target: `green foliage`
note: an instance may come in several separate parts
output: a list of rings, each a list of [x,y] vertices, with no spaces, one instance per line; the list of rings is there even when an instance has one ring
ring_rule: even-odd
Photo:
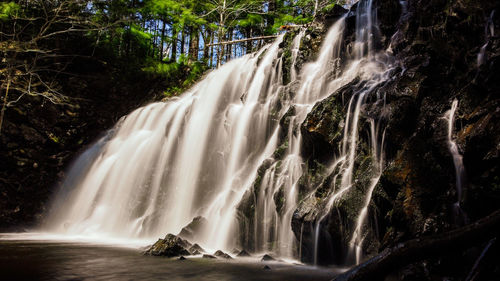
[[[142,70],[151,75],[159,76],[167,78],[167,77],[172,76],[178,71],[181,65],[182,64],[180,64],[176,62],[170,63],[165,63],[156,61],[149,63],[151,64],[147,66],[142,68]]]
[[[171,86],[173,87],[170,87],[163,92],[163,94],[165,98],[169,98],[177,95],[181,93],[182,92],[182,88],[175,86]]]
[[[312,17],[310,16],[299,15],[295,17],[292,16],[287,14],[281,14],[283,15],[279,15],[279,17],[275,19],[275,23],[272,27],[272,33],[278,32],[279,31],[281,26],[290,25],[290,24],[301,25],[306,24],[312,21]]]
[[[0,20],[3,21],[9,20],[11,18],[19,11],[20,7],[19,5],[14,2],[3,2],[5,3],[0,3]]]
[[[325,6],[322,10],[322,12],[332,11],[331,10],[338,4],[334,2],[334,3],[329,4]]]
[[[143,67],[142,70],[152,77],[160,77],[158,78],[179,82],[167,87],[163,93],[165,97],[169,97],[178,95],[198,81],[207,69],[207,65],[199,61],[190,61],[187,56],[182,55],[177,62],[172,62],[168,63],[155,61],[149,61],[147,66]]]
[[[238,25],[241,27],[246,28],[244,27],[256,26],[262,24],[264,20],[262,16],[263,15],[253,14],[247,14],[246,17],[243,18],[238,21]]]
[[[199,79],[207,69],[206,65],[201,62],[197,61],[189,65],[190,69],[187,77],[183,84],[184,87],[189,87]]]
[[[135,24],[130,27],[130,34],[138,40],[136,41],[143,42],[144,42],[148,41],[152,39],[152,34],[149,33],[142,29],[137,25],[136,26]]]
[[[239,55],[254,51],[264,42],[260,41],[250,41],[222,46],[205,47],[209,44],[279,33],[282,25],[305,24],[313,19],[315,0],[296,0],[292,1],[278,0],[137,0],[67,0],[25,1],[17,0],[0,2],[0,23],[2,27],[2,44],[17,47],[5,53],[5,60],[16,70],[0,72],[0,79],[3,85],[7,84],[9,73],[25,73],[10,81],[16,84],[9,98],[14,100],[25,95],[41,95],[56,103],[63,103],[67,101],[64,96],[59,94],[59,86],[50,83],[54,71],[66,72],[66,67],[71,64],[75,57],[89,57],[116,72],[118,77],[148,77],[164,81],[165,96],[177,95],[197,81],[208,68],[217,66],[231,59],[233,54]],[[29,48],[35,48],[43,53],[57,55],[64,50],[58,60],[43,59]],[[36,69],[40,72],[33,76],[33,72],[27,73],[27,69]],[[32,77],[42,80],[32,84]],[[324,9],[331,9],[336,4],[330,4]],[[36,93],[33,89],[33,85],[39,85]],[[67,61],[60,61],[63,56]]]

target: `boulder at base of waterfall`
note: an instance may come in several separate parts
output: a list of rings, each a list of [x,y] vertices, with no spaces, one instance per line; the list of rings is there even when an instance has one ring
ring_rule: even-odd
[[[228,259],[232,259],[232,257],[226,253],[225,253],[220,250],[219,250],[215,252],[214,255],[215,256],[221,258]]]
[[[243,250],[237,254],[237,257],[249,257],[250,255],[247,251]]]
[[[198,235],[202,232],[203,228],[207,225],[207,221],[204,217],[200,216],[196,216],[198,217],[193,218],[193,220],[181,230],[178,236],[191,241],[195,241],[199,240],[199,239]]]
[[[145,253],[145,255],[160,256],[173,257],[190,255],[190,252],[185,248],[188,248],[192,245],[188,241],[181,238],[172,234],[167,234],[164,239],[160,239],[148,249]]]
[[[275,261],[276,259],[271,256],[267,254],[266,254],[262,257],[261,261]]]
[[[198,255],[202,253],[206,252],[200,245],[196,244],[195,244],[189,248],[189,252],[193,255]]]
[[[202,257],[202,258],[209,259],[216,259],[216,257],[212,255],[206,254],[205,253]]]
[[[271,270],[271,268],[267,265],[266,265],[262,268],[265,270]]]

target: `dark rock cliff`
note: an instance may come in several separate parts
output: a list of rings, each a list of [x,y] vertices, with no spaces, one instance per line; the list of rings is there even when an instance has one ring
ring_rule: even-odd
[[[369,120],[376,116],[385,127],[384,149],[385,157],[382,173],[374,190],[368,209],[367,219],[362,229],[363,236],[362,253],[367,258],[407,240],[445,232],[477,220],[497,210],[500,200],[499,175],[500,125],[500,91],[498,82],[500,78],[499,38],[494,32],[500,28],[500,18],[494,14],[500,9],[500,3],[488,1],[460,1],[380,0],[375,2],[379,25],[376,31],[377,49],[389,52],[395,64],[388,79],[373,91],[385,97],[383,104],[376,99],[368,99],[360,114],[358,153],[355,162],[354,186],[339,200],[321,223],[317,261],[321,264],[353,264],[353,257],[348,255],[349,243],[372,175],[370,167],[374,165],[369,149],[370,140],[362,135],[369,130]],[[302,261],[311,263],[314,259],[315,228],[324,210],[333,179],[324,170],[338,153],[342,139],[349,97],[361,87],[360,80],[356,79],[315,105],[300,127],[303,138],[302,154],[305,160],[305,173],[299,181],[299,203],[292,220],[292,227],[300,247]],[[397,279],[411,280],[462,279],[468,274],[487,241],[481,239],[474,248],[463,249],[414,264],[394,273]],[[296,66],[300,69],[303,64],[314,59],[327,28],[346,11],[338,6],[334,9],[318,16],[319,22],[308,27],[301,44]],[[261,165],[252,190],[245,195],[239,207],[240,229],[253,229],[254,199],[264,172],[275,161],[280,161],[287,146],[286,133],[282,133],[281,144],[273,156]],[[448,122],[445,117],[455,98],[458,102],[452,135],[463,158],[465,173],[462,192],[458,209],[454,162],[448,146]],[[347,55],[352,47],[356,22],[354,4],[346,18],[344,49]],[[488,278],[488,274],[498,274],[498,252],[486,255],[479,277]],[[291,116],[295,115],[293,106],[279,122],[283,132],[288,132]],[[243,234],[240,240],[245,247],[252,250],[254,239]],[[285,35],[283,44],[285,59],[294,34]],[[297,88],[292,81],[284,91],[284,95],[293,96]],[[284,81],[289,81],[289,59],[283,65]],[[279,192],[275,198],[277,209],[281,200]]]
[[[62,87],[62,92],[70,97],[70,105],[56,105],[37,97],[25,97],[13,107],[7,108],[0,138],[0,231],[18,230],[22,227],[29,227],[40,222],[48,206],[50,199],[64,178],[66,169],[72,160],[101,134],[111,127],[124,115],[153,98],[158,91],[159,81],[140,76],[116,73],[117,68],[104,65],[99,61],[76,60],[70,65],[68,71],[73,75],[61,75],[58,80]]]
[[[391,51],[398,65],[387,82],[379,86],[378,92],[385,94],[386,102],[382,115],[386,126],[384,171],[374,191],[368,211],[368,219],[363,230],[364,234],[363,253],[368,256],[412,238],[441,233],[479,219],[498,209],[500,198],[499,180],[500,120],[500,59],[499,37],[495,33],[500,27],[500,18],[494,14],[500,9],[500,3],[492,1],[446,1],[442,0],[424,1],[415,0],[401,1],[375,1],[378,8],[380,39],[378,48]],[[308,159],[308,172],[303,177],[303,189],[310,190],[323,180],[326,175],[317,174],[317,166],[332,160],[324,155],[333,155],[338,148],[347,106],[341,99],[358,85],[355,80],[316,105],[301,126],[305,144],[304,156]],[[319,261],[326,264],[353,262],[346,255],[356,218],[366,186],[365,162],[370,160],[366,149],[369,140],[360,138],[359,151],[356,161],[359,172],[355,175],[356,187],[336,205],[321,226]],[[442,257],[413,265],[398,273],[400,279],[417,280],[432,279],[438,276],[462,279],[468,274],[486,241],[477,241],[477,248],[463,249],[456,253],[443,253]],[[324,187],[318,187],[315,193],[317,200],[303,199],[294,215],[292,226],[297,237],[302,236],[302,259],[311,263],[314,244],[313,229],[323,204]],[[466,176],[458,214],[456,208],[457,194],[453,159],[448,147],[447,135],[448,125],[444,117],[455,98],[459,101],[455,119],[453,136],[456,140],[465,168]],[[361,114],[360,127],[363,132],[370,116],[376,112],[380,116],[381,105],[368,101]],[[484,266],[493,273],[495,257],[489,257]],[[348,26],[347,40],[352,29]]]

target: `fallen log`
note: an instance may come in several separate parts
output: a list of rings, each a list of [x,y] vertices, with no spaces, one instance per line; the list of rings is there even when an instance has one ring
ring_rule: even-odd
[[[221,42],[209,44],[205,45],[205,48],[218,45],[224,45],[238,43],[249,41],[260,40],[276,38],[279,35],[267,35],[269,36],[264,36],[249,38],[236,40],[230,41]]]
[[[491,214],[471,224],[448,232],[427,237],[419,238],[415,239],[399,244],[395,247],[386,249],[376,256],[340,275],[333,279],[333,281],[351,281],[374,280],[382,279],[390,273],[406,265],[431,257],[442,256],[444,252],[450,252],[468,248],[482,242],[487,241],[500,233],[500,209]]]

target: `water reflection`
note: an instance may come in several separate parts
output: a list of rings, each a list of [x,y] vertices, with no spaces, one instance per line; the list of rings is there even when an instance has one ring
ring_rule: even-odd
[[[195,258],[182,261],[158,257],[142,256],[140,249],[126,248],[114,246],[97,245],[69,242],[44,242],[38,241],[0,240],[0,271],[2,280],[329,280],[337,274],[331,269],[325,269],[274,262],[264,263],[253,260],[236,260],[232,261],[210,260]],[[266,270],[262,267],[267,264],[272,270]]]

